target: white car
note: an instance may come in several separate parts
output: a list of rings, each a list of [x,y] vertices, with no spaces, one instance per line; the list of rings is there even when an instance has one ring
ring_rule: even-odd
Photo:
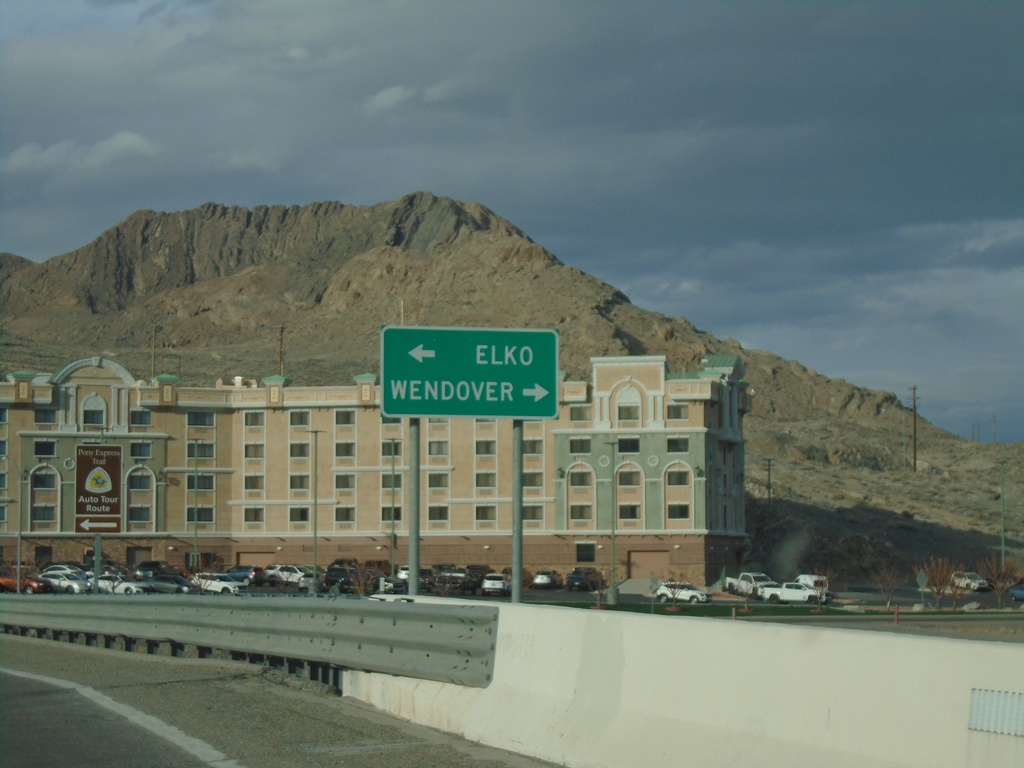
[[[245,590],[243,585],[226,574],[222,573],[200,573],[193,576],[191,580],[199,589],[201,593],[209,593],[227,595],[236,595]]]
[[[265,572],[267,583],[273,586],[287,584],[298,585],[306,570],[299,566],[293,565],[274,564],[267,567]]]
[[[148,593],[154,590],[147,584],[129,579],[122,579],[113,574],[102,574],[97,584],[98,584],[97,591],[101,593],[112,594],[141,594]]]
[[[63,564],[52,564],[47,566],[41,571],[41,575],[46,576],[53,574],[74,574],[84,579],[89,576],[83,569],[74,566]]]
[[[480,589],[483,595],[506,595],[510,594],[510,588],[509,583],[504,575],[499,573],[490,573],[484,576]]]
[[[958,572],[953,574],[953,582],[954,586],[960,589],[970,591],[984,591],[991,588],[987,580],[979,574],[974,572]]]
[[[539,589],[560,589],[563,585],[563,580],[561,575],[558,571],[550,570],[543,570],[536,573],[532,580],[532,588]]]
[[[51,585],[55,592],[61,592],[71,594],[84,593],[90,591],[90,582],[75,573],[61,572],[56,572],[52,571],[40,574],[40,577],[46,579]]]
[[[653,597],[662,603],[671,602],[705,603],[711,601],[711,594],[700,590],[692,584],[687,582],[680,582],[670,581],[662,583],[655,591]]]

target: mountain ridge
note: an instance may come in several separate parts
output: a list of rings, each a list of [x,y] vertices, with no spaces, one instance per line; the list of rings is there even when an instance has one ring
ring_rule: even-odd
[[[11,254],[0,254],[0,366],[6,370],[51,368],[93,353],[116,359],[141,378],[162,370],[180,371],[184,383],[205,384],[233,375],[260,376],[278,372],[283,329],[285,373],[299,385],[336,384],[363,372],[377,372],[381,324],[487,327],[550,327],[560,330],[561,366],[572,377],[588,377],[591,356],[664,354],[671,371],[696,370],[705,354],[739,354],[755,393],[754,413],[747,420],[748,458],[747,487],[754,537],[753,557],[772,564],[785,539],[776,543],[761,506],[767,501],[777,523],[785,502],[768,494],[766,462],[775,461],[776,488],[786,488],[795,508],[807,509],[800,559],[827,548],[827,542],[814,543],[816,531],[828,530],[848,509],[869,506],[888,524],[872,526],[881,558],[893,549],[890,532],[923,520],[951,530],[976,529],[978,541],[962,545],[967,560],[991,546],[995,513],[991,484],[971,481],[970,488],[947,488],[958,512],[933,509],[936,477],[949,477],[981,455],[991,464],[1021,455],[1021,446],[978,445],[958,438],[919,418],[915,421],[921,449],[919,472],[908,472],[905,447],[913,413],[894,395],[828,377],[766,351],[744,349],[736,340],[721,340],[684,319],[638,308],[621,290],[559,260],[514,225],[481,204],[418,192],[366,207],[334,202],[244,208],[211,203],[179,212],[137,211],[82,247],[37,264]],[[842,542],[858,535],[856,515],[836,534]],[[884,493],[865,488],[858,472],[867,472]]]

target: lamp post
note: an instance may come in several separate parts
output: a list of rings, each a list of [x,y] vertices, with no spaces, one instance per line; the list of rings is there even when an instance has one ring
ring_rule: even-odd
[[[616,545],[617,509],[617,469],[616,465],[617,453],[617,441],[613,440],[607,443],[611,448],[612,453],[611,460],[611,509],[610,532],[610,583],[608,589],[607,601],[609,605],[617,605],[616,568]]]
[[[395,507],[396,501],[396,446],[397,438],[388,438],[391,444],[391,498],[390,521],[391,530],[390,535],[390,574],[393,578],[396,574],[396,563],[395,559],[396,539]]]
[[[1000,465],[1000,500],[1001,522],[1000,553],[1000,570],[1005,572],[1005,560],[1006,556],[1005,547],[1005,465]]]
[[[318,561],[317,541],[318,537],[318,463],[319,459],[318,436],[323,430],[309,429],[313,437],[313,484],[312,523],[313,544],[312,551],[313,582],[312,595],[318,594],[320,590],[320,582],[317,569]]]

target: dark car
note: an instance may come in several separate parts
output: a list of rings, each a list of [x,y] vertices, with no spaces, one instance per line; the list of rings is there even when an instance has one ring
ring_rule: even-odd
[[[176,574],[157,574],[145,580],[145,583],[151,586],[154,591],[162,593],[199,593],[199,588],[180,575]]]
[[[225,572],[229,577],[242,583],[247,586],[251,585],[260,586],[266,583],[266,576],[263,568],[255,565],[239,564],[230,567]]]
[[[594,591],[604,588],[604,578],[595,568],[589,567],[577,567],[572,570],[565,579],[565,586],[568,591],[579,590]]]
[[[466,574],[463,585],[463,590],[468,593],[481,594],[481,587],[483,579],[488,573],[492,573],[495,570],[488,565],[480,564],[470,564],[465,567]]]
[[[324,590],[333,594],[343,593],[350,594],[372,594],[377,591],[378,579],[378,574],[372,570],[355,568],[348,566],[331,565],[327,568],[323,580],[323,586]]]
[[[179,570],[170,565],[167,561],[159,560],[149,560],[138,563],[134,570],[134,575],[139,578],[149,578],[159,574],[175,574],[180,575]]]

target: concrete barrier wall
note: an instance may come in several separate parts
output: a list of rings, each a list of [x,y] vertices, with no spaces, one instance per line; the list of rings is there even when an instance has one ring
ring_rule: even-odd
[[[973,689],[1005,691],[1024,697],[1024,648],[1020,644],[968,641],[874,632],[505,604],[500,612],[494,680],[486,690],[358,672],[344,673],[344,693],[403,718],[480,742],[573,767],[768,766],[846,768],[932,766],[995,768],[1024,766],[1024,737],[968,729]]]

